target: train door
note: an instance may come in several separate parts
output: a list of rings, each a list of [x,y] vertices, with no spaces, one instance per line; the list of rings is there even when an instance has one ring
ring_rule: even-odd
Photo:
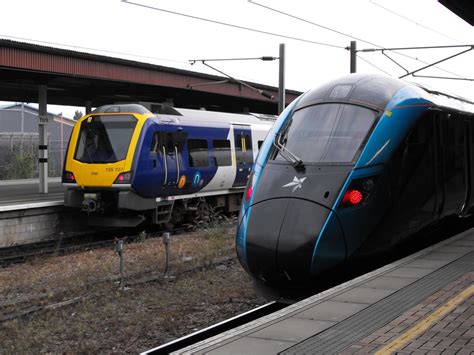
[[[249,175],[251,171],[253,162],[253,153],[251,135],[251,130],[249,125],[233,124],[235,147],[236,169],[236,177],[234,182],[233,187],[245,186]]]
[[[179,178],[182,172],[182,153],[186,136],[183,132],[165,132],[161,131],[156,133],[155,134],[157,147],[162,163],[162,178],[161,183],[164,189],[168,189],[176,187],[178,184]]]
[[[469,198],[468,194],[470,183],[468,185],[468,176],[470,176],[470,167],[469,154],[467,150],[469,146],[468,139],[470,135],[466,123],[461,117],[454,114],[446,113],[439,113],[437,116],[438,120],[440,141],[441,159],[442,183],[444,195],[444,201],[441,216],[453,214],[462,215],[465,211],[466,204]]]
[[[435,123],[431,114],[426,114],[419,118],[417,122],[411,130],[402,144],[396,160],[400,162],[398,166],[399,170],[395,174],[398,180],[396,193],[398,197],[398,206],[394,214],[396,223],[393,229],[398,238],[402,238],[408,233],[412,233],[429,224],[437,217],[438,194],[439,190],[437,186],[437,177]]]
[[[466,134],[466,144],[465,146],[467,167],[466,170],[466,177],[467,185],[465,203],[463,207],[462,214],[464,217],[471,213],[470,208],[474,202],[473,180],[474,178],[473,170],[474,164],[474,155],[472,150],[474,145],[474,125],[473,123],[474,115],[472,116],[463,116],[464,125]]]

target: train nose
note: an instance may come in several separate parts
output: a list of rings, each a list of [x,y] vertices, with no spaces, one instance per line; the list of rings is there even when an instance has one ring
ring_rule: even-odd
[[[284,284],[295,286],[306,283],[318,273],[339,263],[345,259],[345,244],[342,231],[337,220],[328,208],[321,205],[307,200],[291,198],[278,198],[261,202],[252,206],[252,212],[249,218],[246,246],[247,263],[249,269],[258,279],[273,284]]]

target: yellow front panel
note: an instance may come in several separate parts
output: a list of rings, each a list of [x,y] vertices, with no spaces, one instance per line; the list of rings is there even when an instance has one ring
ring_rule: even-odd
[[[79,120],[75,126],[71,136],[70,143],[67,155],[65,170],[73,173],[77,183],[81,188],[92,187],[111,187],[117,177],[120,173],[130,171],[138,140],[144,123],[150,115],[145,115],[130,113],[121,113],[123,114],[132,115],[137,119],[137,123],[133,132],[129,148],[125,159],[114,163],[85,163],[75,160],[74,157],[78,142],[81,125],[83,121],[94,115],[88,115]],[[107,113],[100,113],[96,115],[104,116],[108,114]],[[118,115],[116,112],[109,115]]]

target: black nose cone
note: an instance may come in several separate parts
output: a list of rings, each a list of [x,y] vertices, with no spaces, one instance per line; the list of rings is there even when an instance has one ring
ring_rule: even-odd
[[[330,213],[329,209],[316,203],[304,199],[286,198],[278,198],[264,201],[252,206],[252,212],[249,220],[247,234],[247,260],[250,271],[258,278],[271,284],[286,284],[294,286],[301,284],[306,284],[311,277],[311,267],[315,243]]]

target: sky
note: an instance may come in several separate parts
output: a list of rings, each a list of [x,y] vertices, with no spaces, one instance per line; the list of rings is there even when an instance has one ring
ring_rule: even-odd
[[[329,0],[271,0],[88,0],[2,0],[0,4],[0,38],[9,39],[133,60],[177,68],[219,75],[198,62],[192,66],[189,61],[195,59],[251,58],[265,56],[278,56],[280,43],[285,43],[285,83],[287,89],[305,91],[331,80],[349,73],[350,63],[349,51],[345,49],[355,39],[358,49],[467,45],[474,45],[474,28],[435,0]],[[460,52],[468,48],[451,48],[446,49],[358,52],[357,73],[378,73],[398,77],[431,63]],[[423,75],[468,78],[472,81],[406,77],[408,81],[420,83],[434,89],[474,100],[474,49],[418,74]],[[218,61],[210,64],[236,78],[278,87],[278,62],[248,61]],[[48,111],[72,117],[76,109],[85,112],[83,108],[48,105]]]

